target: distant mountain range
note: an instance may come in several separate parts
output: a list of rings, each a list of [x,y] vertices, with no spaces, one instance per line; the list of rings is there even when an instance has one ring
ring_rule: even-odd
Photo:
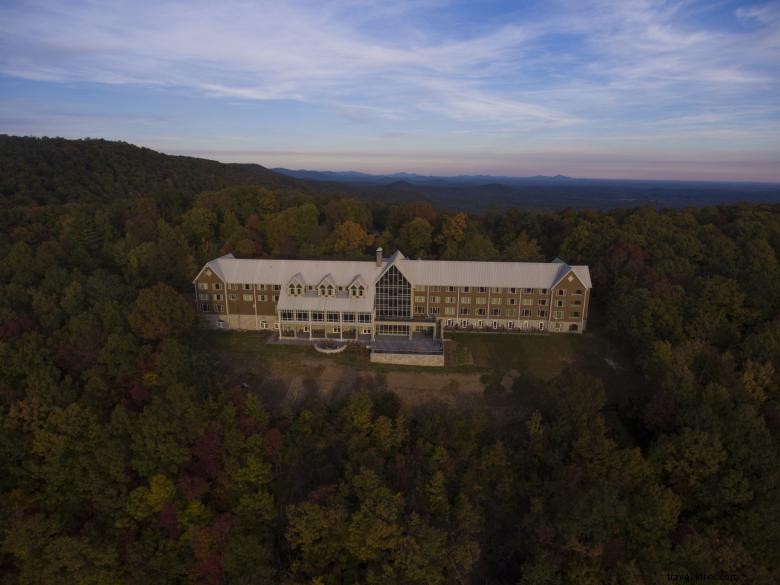
[[[763,190],[780,188],[779,183],[660,180],[577,178],[559,174],[552,176],[539,175],[526,177],[491,175],[471,175],[435,176],[401,172],[390,174],[373,174],[355,171],[338,171],[296,170],[284,168],[272,168],[275,172],[299,179],[312,180],[324,182],[391,185],[392,184],[403,184],[423,186],[474,185],[486,186],[491,185],[522,186],[536,185],[541,186],[557,185],[562,186],[593,186],[602,185],[612,187],[621,185],[639,187],[678,188]]]

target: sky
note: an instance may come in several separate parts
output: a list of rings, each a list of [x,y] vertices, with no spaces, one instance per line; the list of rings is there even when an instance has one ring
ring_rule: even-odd
[[[0,4],[0,134],[118,139],[169,153],[292,168],[435,174],[566,175],[580,177],[714,180],[780,181],[780,1],[532,0],[386,0],[185,1],[145,0],[3,0]]]

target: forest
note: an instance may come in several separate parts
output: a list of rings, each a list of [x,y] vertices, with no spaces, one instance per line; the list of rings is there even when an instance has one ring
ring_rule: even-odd
[[[262,170],[167,156],[119,142],[0,137],[0,581],[14,585],[60,583],[337,584],[516,584],[523,585],[661,583],[673,575],[707,573],[757,585],[780,581],[780,205],[752,204],[676,209],[563,210],[541,213],[516,208],[477,215],[440,209],[425,201],[396,202],[352,198]],[[296,404],[271,404],[261,392],[233,385],[198,340],[190,282],[203,262],[226,252],[242,257],[306,257],[370,259],[376,245],[414,257],[483,260],[563,260],[590,265],[599,332],[627,349],[643,380],[643,390],[628,388],[614,420],[605,416],[604,382],[573,368],[534,388],[540,407],[492,419],[480,410],[405,407],[390,389],[362,382],[334,401],[312,392]],[[518,383],[511,391],[519,396],[532,389]]]

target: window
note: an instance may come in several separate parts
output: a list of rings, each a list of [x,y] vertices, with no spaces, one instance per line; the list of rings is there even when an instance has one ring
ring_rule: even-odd
[[[272,285],[272,291],[277,291],[281,290],[281,285],[276,284]]]
[[[583,293],[582,289],[577,289],[572,293],[575,295],[582,295]]]
[[[224,329],[225,327],[225,322],[221,320],[218,320],[216,324],[217,328]]]
[[[371,321],[371,314],[372,313],[362,312],[358,314],[358,321],[361,323],[370,323]]]
[[[494,287],[490,290],[494,294],[499,294],[502,292],[502,288],[498,287]]]
[[[483,320],[478,320],[477,323],[477,327],[482,328],[484,324]]]
[[[204,312],[208,312],[210,309],[208,304],[201,304],[201,311]]]
[[[491,311],[491,316],[498,317],[502,316],[501,315],[501,309],[496,308],[492,308]]]
[[[314,285],[307,285],[306,289],[310,292],[314,290]]]
[[[547,303],[547,299],[538,299],[538,305],[541,306],[546,306]]]
[[[554,319],[562,319],[563,317],[563,311],[554,311]]]
[[[561,300],[556,300],[556,307],[564,307],[565,305],[565,301]]]
[[[377,319],[384,320],[411,319],[411,285],[395,265],[391,265],[389,269],[384,273],[376,283],[375,304]]]
[[[476,310],[476,314],[479,316],[486,316],[486,309],[484,308],[479,308]]]
[[[430,289],[431,292],[439,292],[440,288],[439,286],[431,286]]]
[[[242,295],[243,300],[246,301],[250,302],[254,300],[254,296],[251,294],[246,294]]]
[[[334,296],[335,292],[335,288],[330,284],[326,284],[328,285],[323,285],[319,286],[318,293],[319,296],[324,296],[329,297]]]
[[[250,284],[245,283],[244,285],[243,283],[243,290],[251,291],[252,289],[252,285]]]
[[[513,298],[509,298],[511,299],[508,299],[508,304],[514,306],[512,305],[516,305],[517,300]]]
[[[517,313],[516,309],[507,309],[506,314],[507,317],[516,317]]]
[[[531,288],[524,288],[523,291],[526,294],[531,294],[533,293],[533,289]]]
[[[581,317],[581,313],[579,312],[574,312],[570,315],[574,318],[579,318]]]
[[[425,312],[425,306],[417,305],[415,307],[415,314],[424,314]]]
[[[309,319],[309,315],[308,311],[296,311],[296,320],[301,321],[306,321]]]
[[[267,329],[268,329],[268,322],[266,321],[261,321],[260,324],[260,328],[264,330]]]
[[[266,286],[265,284],[261,284],[260,286],[259,284],[259,288],[261,291],[265,291],[266,290]]]
[[[462,290],[463,293],[469,293],[470,291],[470,287],[468,286],[464,286]]]
[[[222,287],[221,283],[214,283],[213,286],[214,290],[221,290],[222,288]]]
[[[240,287],[241,286],[237,283],[229,283],[228,285],[228,289],[231,290],[238,290]]]
[[[494,305],[501,305],[502,303],[502,299],[499,297],[495,297],[491,298],[491,304]]]
[[[200,293],[198,295],[199,300],[205,301],[209,300],[209,296],[208,294]]]
[[[538,312],[538,316],[541,317],[546,317],[547,315],[547,311],[545,310],[539,310]]]
[[[299,296],[303,295],[304,290],[302,285],[299,283],[291,283],[289,286],[288,291],[291,296]]]
[[[522,305],[527,306],[531,306],[533,303],[533,299],[529,298],[523,298],[522,301]]]
[[[214,294],[213,297],[214,300],[218,301],[222,301],[223,299],[223,295],[221,294]]]
[[[509,329],[513,329],[514,327],[514,322],[511,322],[511,321],[507,323],[507,328]]]
[[[311,320],[321,322],[325,320],[325,317],[324,312],[320,311],[313,311],[311,314]]]
[[[492,323],[492,327],[493,329],[497,329],[498,327],[498,323],[497,321],[493,321]]]
[[[291,310],[282,310],[281,313],[281,320],[288,321],[294,320],[293,319],[293,311]]]
[[[327,315],[327,321],[330,322],[339,322],[339,313],[335,312],[328,312]]]
[[[582,305],[582,301],[580,300],[576,300],[571,303],[575,306],[580,306]]]
[[[475,302],[477,304],[487,304],[487,298],[485,297],[476,297]]]
[[[447,292],[454,293],[452,292],[456,292],[456,287],[452,286],[448,286],[447,288]]]
[[[221,304],[216,304],[218,305],[214,305],[214,310],[217,312],[224,312],[224,306]]]
[[[530,317],[531,315],[531,310],[529,309],[523,309],[521,312],[521,316],[526,317]]]
[[[335,326],[332,328],[332,332],[335,333],[340,333],[341,331],[340,326]]]
[[[544,288],[539,290],[541,294],[546,294],[548,293],[548,289]]]
[[[554,328],[556,331],[560,331],[561,329],[562,324],[560,322],[556,322],[555,324],[554,322]]]
[[[231,301],[237,301],[238,299],[238,295],[233,293],[231,293],[228,295],[228,299]]]
[[[342,321],[345,322],[354,322],[355,320],[355,314],[352,312],[346,312],[342,313]]]
[[[517,289],[513,287],[510,287],[509,290],[510,294],[515,294],[517,293]]]
[[[445,315],[454,315],[455,313],[455,307],[453,307],[447,306],[449,307],[445,307],[444,312]]]
[[[438,296],[431,296],[429,300],[430,300],[431,303],[440,303],[440,297]]]
[[[279,298],[279,295],[273,295],[273,302],[278,302]]]
[[[471,302],[471,297],[467,296],[465,296],[460,299],[461,304],[470,304]]]
[[[468,325],[468,321],[466,320],[461,320],[460,325],[461,327],[466,328]]]
[[[420,303],[424,303],[425,301],[425,297],[423,296],[415,296],[414,299],[415,302]]]
[[[268,296],[264,294],[257,296],[257,299],[262,302],[266,302],[268,298]]]
[[[363,334],[366,335],[370,335],[371,333],[371,329],[369,328],[363,328],[362,331]]]
[[[539,322],[538,328],[540,329],[538,330],[544,330],[545,328],[545,323],[543,322]]]
[[[450,304],[456,304],[457,302],[457,298],[452,296],[449,296],[445,297],[445,303]]]
[[[461,307],[459,310],[459,314],[462,316],[467,316],[470,314],[470,310],[469,308]]]
[[[487,288],[485,287],[478,287],[477,290],[477,292],[481,293],[485,293],[487,292]]]
[[[447,319],[446,322],[446,326],[448,327],[452,327],[453,323],[453,320],[451,319]]]
[[[349,292],[350,296],[358,298],[363,297],[365,292],[365,288],[361,285],[354,285],[350,287]]]
[[[201,290],[208,290],[208,283],[198,283],[198,288]]]
[[[557,295],[560,296],[565,296],[566,292],[565,289],[558,289],[556,292]]]
[[[426,286],[422,285],[415,285],[414,288],[414,290],[419,292],[423,292],[426,290]]]
[[[438,307],[431,307],[430,310],[430,314],[434,315],[438,315],[440,312],[440,308]]]

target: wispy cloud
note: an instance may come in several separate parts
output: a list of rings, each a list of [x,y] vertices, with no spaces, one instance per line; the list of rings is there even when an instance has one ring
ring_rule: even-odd
[[[773,105],[780,93],[780,5],[776,2],[625,0],[550,0],[546,2],[476,4],[438,0],[318,0],[256,1],[112,0],[26,1],[8,0],[0,5],[0,74],[45,82],[105,84],[187,92],[220,102],[293,103],[328,112],[349,124],[379,126],[380,135],[436,126],[446,135],[480,136],[485,147],[503,147],[508,140],[601,139],[623,134],[627,123],[649,136],[674,126],[676,131],[748,132],[776,126],[780,113]]]

